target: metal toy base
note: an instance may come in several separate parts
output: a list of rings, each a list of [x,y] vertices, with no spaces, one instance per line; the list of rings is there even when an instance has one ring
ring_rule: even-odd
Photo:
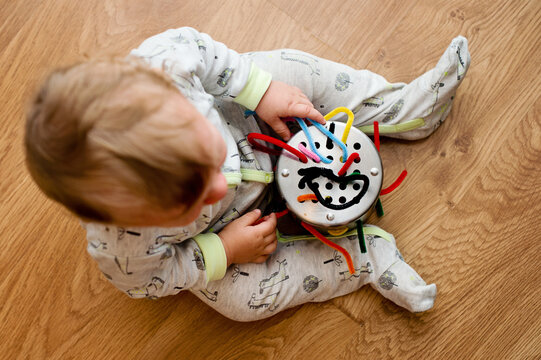
[[[351,127],[346,144],[348,155],[356,151],[360,156],[359,160],[352,163],[344,176],[339,177],[338,172],[345,165],[342,161],[343,149],[321,132],[314,125],[307,128],[318,152],[332,161],[327,164],[309,159],[307,163],[303,163],[284,150],[278,160],[276,172],[276,179],[279,190],[289,209],[299,219],[320,229],[327,231],[354,227],[357,220],[366,218],[375,205],[382,187],[383,177],[383,170],[380,156],[375,146],[368,136],[356,128]],[[310,150],[310,145],[304,132],[300,131],[289,140],[288,145],[298,149],[300,143]],[[327,121],[325,127],[333,132],[336,137],[341,139],[346,123]],[[306,194],[318,195],[323,201],[308,200],[298,201],[298,197]]]

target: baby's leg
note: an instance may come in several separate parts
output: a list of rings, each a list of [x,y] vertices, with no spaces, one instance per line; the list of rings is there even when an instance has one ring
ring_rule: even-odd
[[[365,284],[369,283],[386,297],[411,311],[425,311],[432,307],[436,291],[435,285],[427,285],[407,264],[402,261],[392,236],[378,229],[387,239],[377,236],[366,236],[367,253],[361,253],[357,236],[333,240],[349,252],[353,260],[355,271],[353,275],[349,273],[345,259],[341,254],[317,240],[298,241],[285,244],[279,243],[278,248],[264,264],[252,264],[232,265],[222,280],[210,282],[204,290],[190,290],[198,297],[226,317],[239,321],[251,321],[266,318],[288,308],[309,302],[322,302],[354,291]]]
[[[377,120],[380,124],[380,133],[387,136],[406,139],[419,139],[428,136],[443,122],[450,111],[455,92],[465,75],[470,63],[467,41],[464,37],[457,37],[451,43],[435,67],[408,84],[400,83],[390,83],[384,78],[367,70],[356,70],[348,66],[327,60],[296,50],[285,49],[266,52],[257,52],[245,54],[251,57],[258,66],[272,73],[274,80],[279,80],[300,88],[311,100],[316,108],[324,114],[339,106],[345,106],[355,113],[355,127],[367,126],[362,130],[370,132],[372,127],[368,126]],[[337,117],[332,120],[346,121],[347,117]]]
[[[391,235],[387,234],[389,236],[365,235],[367,251],[373,259],[374,263],[379,265],[375,268],[374,276],[371,276],[370,285],[384,296],[398,305],[403,307],[413,312],[420,312],[428,310],[433,306],[437,290],[435,284],[427,285],[417,272],[406,263],[396,246],[395,238]]]

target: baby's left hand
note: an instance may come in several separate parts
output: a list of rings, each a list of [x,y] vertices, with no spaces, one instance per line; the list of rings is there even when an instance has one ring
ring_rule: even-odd
[[[285,140],[289,140],[291,136],[290,132],[286,124],[279,118],[288,117],[292,117],[309,118],[321,124],[326,124],[323,115],[316,110],[311,102],[299,88],[291,86],[283,82],[273,80],[255,110],[259,117],[273,128],[275,132]]]

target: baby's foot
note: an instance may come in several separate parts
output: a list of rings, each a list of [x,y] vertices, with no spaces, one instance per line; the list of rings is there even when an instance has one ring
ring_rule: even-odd
[[[386,117],[381,120],[383,124],[387,123],[391,124],[402,123],[417,118],[423,118],[425,124],[417,129],[389,136],[406,139],[420,139],[426,137],[436,130],[443,122],[450,111],[456,90],[465,76],[470,63],[470,55],[468,51],[468,43],[466,38],[458,35],[451,43],[435,67],[401,89],[399,97],[391,108]],[[403,106],[401,118],[393,121],[393,109],[399,111]]]
[[[375,284],[370,284],[384,296],[398,305],[403,307],[413,312],[421,312],[432,309],[437,292],[435,284],[426,285],[423,279],[405,262],[398,260],[392,265],[376,279]]]
[[[424,83],[419,81],[419,86],[432,93],[432,98],[428,107],[423,115],[428,132],[427,135],[436,130],[444,121],[451,108],[456,90],[465,76],[470,63],[470,55],[468,51],[468,44],[466,38],[460,36],[452,40],[450,45],[433,70],[428,72],[424,79]]]

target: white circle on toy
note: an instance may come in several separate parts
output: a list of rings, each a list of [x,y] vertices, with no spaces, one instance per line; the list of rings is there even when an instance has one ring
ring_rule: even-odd
[[[341,146],[314,126],[309,126],[308,130],[313,141],[311,145],[304,131],[299,131],[287,143],[295,149],[304,148],[321,155],[327,163],[315,160],[308,156],[308,162],[304,163],[287,151],[282,151],[277,163],[276,171],[277,185],[290,211],[294,213],[299,219],[314,226],[328,230],[335,228],[354,227],[356,221],[360,219],[364,221],[374,207],[380,194],[383,180],[383,170],[380,155],[370,138],[358,129],[351,127],[346,143],[347,156],[358,152],[359,158],[352,162],[344,174],[338,175],[347,160],[343,158],[344,152]],[[341,139],[346,127],[345,123],[327,121],[325,128],[334,134],[337,139]]]

